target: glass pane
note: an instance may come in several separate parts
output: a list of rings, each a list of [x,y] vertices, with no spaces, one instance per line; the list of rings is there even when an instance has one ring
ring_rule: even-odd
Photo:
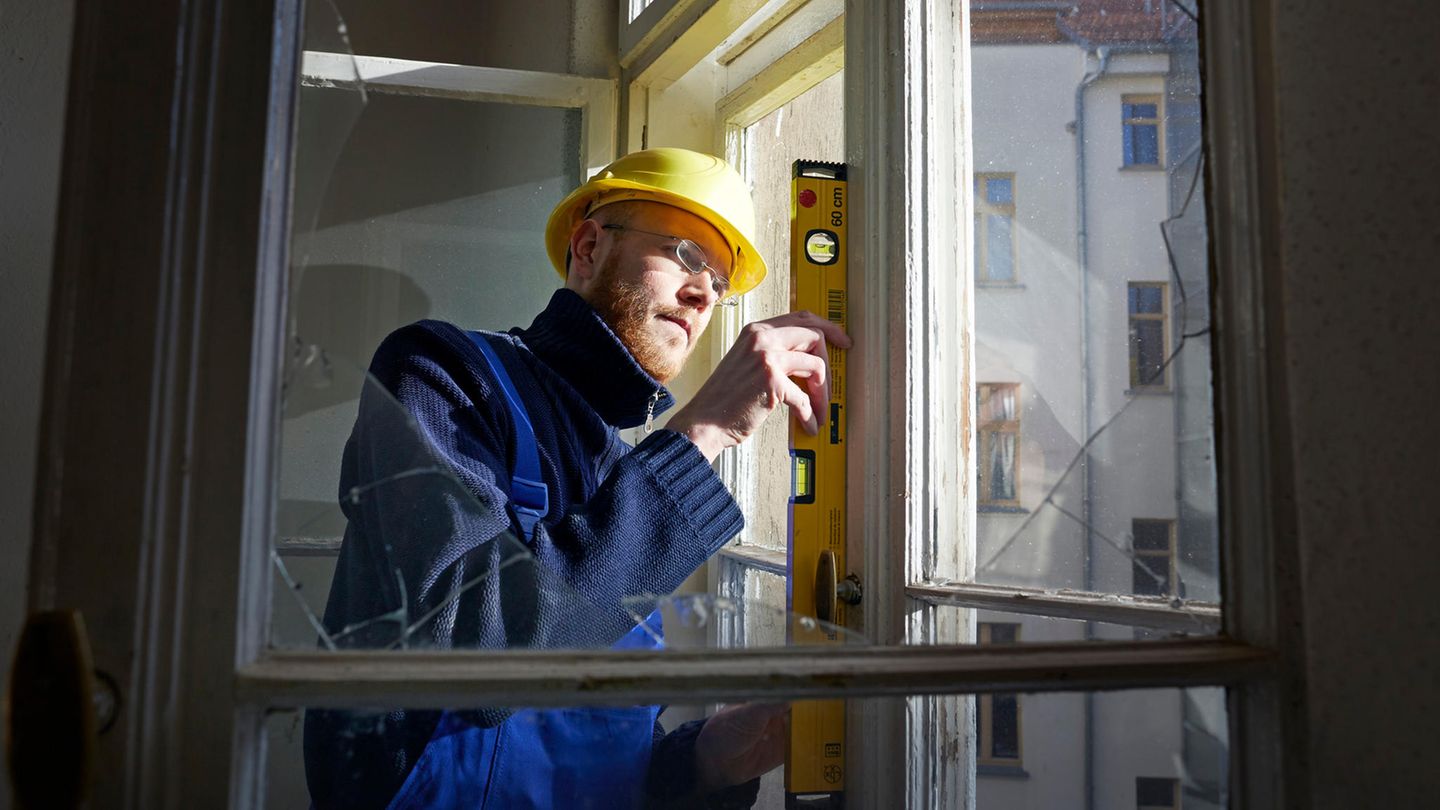
[[[1006,281],[1014,279],[1014,267],[1012,225],[1013,221],[1011,217],[1000,214],[988,214],[986,218],[987,260],[986,275],[990,280]]]
[[[1015,499],[1015,478],[1016,438],[1014,434],[996,432],[991,434],[987,442],[988,454],[985,460],[986,468],[985,480],[989,483],[986,491],[989,500],[1007,501]]]
[[[835,124],[843,118],[843,71],[828,78],[743,130],[741,172],[752,187],[758,235],[756,246],[771,268],[764,284],[742,299],[741,322],[748,323],[780,315],[790,311],[790,222],[793,164],[798,159],[838,162],[844,161],[843,128]],[[788,541],[789,458],[788,419],[772,417],[740,451],[754,459],[754,482],[737,495],[746,513],[746,527],[736,542],[784,551]]]
[[[1013,195],[1012,180],[1008,178],[989,178],[986,182],[985,196],[987,201],[994,204],[1007,204],[1013,202]]]
[[[1134,385],[1141,386],[1163,385],[1166,360],[1164,349],[1165,345],[1164,322],[1159,320],[1136,320],[1132,325],[1131,341],[1135,367]]]
[[[737,646],[751,647],[778,646],[784,643],[784,625],[776,618],[785,615],[777,610],[748,610],[744,615],[743,634]],[[749,568],[744,574],[744,604],[773,605],[782,605],[786,603],[786,583],[783,576]]]
[[[1126,124],[1125,165],[1155,165],[1159,163],[1158,127],[1146,124]]]
[[[1124,115],[1126,119],[1132,119],[1139,118],[1152,119],[1157,116],[1157,106],[1151,103],[1124,104]]]
[[[267,756],[264,792],[267,807],[385,807],[398,792],[396,807],[475,805],[488,790],[489,806],[546,808],[752,806],[760,810],[783,810],[788,795],[842,796],[855,763],[854,737],[806,731],[804,713],[847,706],[802,701],[715,706],[581,707],[558,709],[477,709],[404,713],[423,720],[414,731],[397,727],[396,712],[277,711],[266,720]],[[915,728],[911,744],[900,738],[887,743],[908,750],[911,772],[946,773],[956,781],[945,789],[973,790],[976,809],[1017,810],[1069,807],[1088,792],[1097,807],[1179,807],[1215,810],[1228,806],[1225,692],[1218,688],[1087,693],[999,694],[952,698],[911,698],[912,716],[937,725]],[[928,781],[908,788],[918,807],[943,787]],[[851,718],[882,707],[879,700],[850,700]],[[344,716],[343,725],[327,730],[320,718]],[[889,806],[906,806],[906,797],[897,795]],[[1156,803],[1177,796],[1179,806]]]
[[[1137,285],[1129,287],[1130,313],[1135,314],[1159,314],[1163,312],[1164,287],[1157,285]]]
[[[1219,602],[1219,581],[1207,252],[1197,24],[1179,4],[1123,0],[1030,11],[977,5],[972,10],[972,104],[974,171],[983,176],[1005,175],[1027,192],[1016,198],[1010,270],[1023,287],[977,286],[974,292],[976,381],[1018,380],[1013,506],[982,505],[977,516],[976,581],[988,585],[1124,595],[1133,591],[1136,567],[1130,535],[1136,518],[1173,520],[1176,554],[1169,591],[1200,602]],[[977,434],[975,455],[982,497],[993,497],[1004,445]],[[996,217],[985,216],[978,280],[995,271]],[[1117,163],[1128,138],[1134,158],[1163,166],[1163,172],[1124,172]],[[1113,49],[1103,71],[1093,48],[1124,43]],[[1156,124],[1125,125],[1127,116],[1158,116]],[[977,185],[978,205],[988,204],[990,185]],[[1093,76],[1078,96],[1075,77]],[[1127,48],[1143,42],[1143,54]]]
[[[836,73],[743,130],[738,167],[751,186],[757,225],[756,247],[767,259],[770,271],[764,284],[740,300],[739,321],[742,325],[790,312],[790,234],[793,163],[798,159],[833,162],[844,161],[844,128],[835,124],[843,119],[843,73]],[[783,410],[768,420],[746,444],[734,450],[743,476],[734,494],[745,513],[745,526],[735,543],[783,552],[789,544],[789,500],[793,491],[788,419]],[[788,590],[784,577],[751,569],[741,577],[744,605],[767,605],[768,611],[747,613],[741,643],[745,646],[773,644],[781,638],[780,628],[773,625],[773,617],[787,606]]]
[[[1170,561],[1168,555],[1141,554],[1137,553],[1133,561],[1133,583],[1132,592],[1137,595],[1163,596],[1171,593],[1172,584],[1170,580]]]

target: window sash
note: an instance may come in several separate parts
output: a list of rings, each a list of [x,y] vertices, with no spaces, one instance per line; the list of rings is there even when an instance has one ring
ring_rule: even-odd
[[[1122,121],[1123,165],[1141,167],[1159,167],[1165,164],[1164,145],[1164,119],[1165,113],[1162,96],[1155,94],[1136,95],[1126,94],[1122,96]],[[1144,131],[1152,131],[1153,145],[1155,151],[1154,160],[1141,160],[1136,156],[1140,147],[1138,138]],[[1136,115],[1128,112],[1132,105],[1153,105],[1156,111],[1155,116]]]
[[[1129,310],[1129,376],[1131,390],[1170,390],[1170,364],[1171,340],[1169,324],[1169,312],[1170,306],[1168,284],[1164,282],[1131,282],[1128,287],[1132,291],[1143,289],[1160,289],[1161,303],[1159,313],[1138,312],[1127,303]],[[1153,379],[1146,380],[1143,375],[1151,364],[1144,362],[1147,357],[1159,360],[1153,365],[1159,368]],[[1153,339],[1145,337],[1159,332]],[[1151,340],[1158,341],[1159,346],[1152,344]]]
[[[237,670],[234,684],[239,705],[256,709],[371,706],[446,707],[616,705],[932,695],[1228,685],[1268,678],[1276,661],[1272,651],[1223,638],[1018,644],[993,647],[936,645],[827,647],[742,650],[580,651],[312,652],[272,652]]]
[[[1019,508],[1021,487],[1020,469],[1021,463],[1020,419],[1021,404],[1018,383],[979,383],[977,387],[977,417],[979,421],[979,451],[977,469],[977,502],[980,507],[995,506]],[[1005,468],[1004,477],[1008,478],[1009,496],[997,496],[994,471],[997,456],[1003,456],[1007,437],[1010,449],[1010,459],[1000,462]],[[1002,410],[1010,410],[1010,419],[1003,416]],[[1003,409],[1000,397],[1009,397]]]
[[[1015,175],[1011,173],[981,173],[975,175],[974,216],[975,270],[976,282],[988,282],[1000,284],[1014,284],[1018,282],[1017,273],[1018,235],[1015,225],[1016,199]],[[1008,232],[1004,238],[1007,244],[1009,264],[1008,274],[998,274],[992,271],[992,217],[1001,218],[1008,223]],[[997,203],[989,201],[988,184],[992,180],[1009,180],[1011,193],[1009,202]]]
[[[1132,590],[1136,594],[1167,597],[1178,593],[1176,521],[1166,519],[1137,519],[1132,520],[1132,552],[1134,556]],[[1138,541],[1142,526],[1163,528],[1165,543],[1163,548],[1140,548]],[[1153,576],[1163,576],[1165,588],[1163,592],[1155,592]],[[1142,570],[1141,564],[1147,567]]]
[[[1014,767],[1020,767],[1023,761],[1023,708],[1019,693],[987,693],[976,696],[977,731],[978,747],[976,764]],[[996,756],[995,751],[995,700],[1000,697],[1007,697],[1015,701],[1015,756]],[[998,624],[1013,630],[1013,641],[1003,643],[1017,643],[1020,639],[1021,626],[1015,623],[980,622],[977,627],[977,643],[981,645],[994,644],[993,636]]]
[[[1262,194],[1258,182],[1271,174],[1257,160],[1256,123],[1273,112],[1256,101],[1256,78],[1262,93],[1273,89],[1273,77],[1254,67],[1253,54],[1266,46],[1268,32],[1250,27],[1265,17],[1235,0],[1213,0],[1206,5],[1212,36],[1207,37],[1207,97],[1214,106],[1207,116],[1207,133],[1223,195],[1216,195],[1213,228],[1221,297],[1230,302],[1228,330],[1219,330],[1220,407],[1232,429],[1220,435],[1227,460],[1221,481],[1227,504],[1224,537],[1239,553],[1225,557],[1226,626],[1267,648],[1220,640],[1195,642],[1187,672],[1199,679],[1183,684],[1248,683],[1231,702],[1231,723],[1237,732],[1234,754],[1248,763],[1237,775],[1249,804],[1278,807],[1285,788],[1277,781],[1287,760],[1276,746],[1283,712],[1272,659],[1288,614],[1272,580],[1270,517],[1277,500],[1271,499],[1266,368],[1279,357],[1276,343],[1263,341],[1266,295],[1259,270],[1265,242],[1258,221],[1273,197]],[[457,655],[469,659],[463,674],[446,676],[419,660],[334,660],[324,655],[242,654],[236,682],[242,708],[237,739],[247,738],[258,707],[313,704],[315,694],[353,705],[357,699],[404,695],[416,676],[429,677],[426,695],[463,699],[495,704],[508,695],[526,699],[526,693],[506,691],[521,682],[561,703],[596,696],[595,685],[616,685],[604,697],[652,695],[652,683],[632,679],[632,686],[586,680],[590,664],[562,655],[560,680],[533,678],[549,664],[526,653]],[[910,101],[906,88],[914,74],[885,55],[906,52],[903,43],[924,38],[918,10],[860,6],[846,40],[857,77],[848,82],[848,97],[869,105],[846,115],[874,158],[860,163],[867,202],[857,206],[868,228],[877,228],[877,245],[866,249],[871,265],[886,261],[890,234],[906,232],[900,199],[914,172],[890,176],[890,169],[915,165],[899,148],[889,148],[915,121],[899,113]],[[1145,686],[1158,676],[1155,640],[1132,653],[1108,658],[1102,678],[1098,660],[1117,651],[1092,644],[1059,650],[1012,649],[1014,667],[979,676],[969,663],[948,662],[942,679],[963,689],[1034,687],[1041,671],[1067,673],[1066,687]],[[906,491],[887,461],[872,493],[864,497],[867,538],[923,545],[937,533],[924,531],[923,521],[881,492]],[[686,663],[630,660],[616,672],[678,685],[687,683]],[[893,659],[911,650],[886,650],[887,693],[924,692],[931,676],[915,667],[894,669]],[[885,427],[867,441],[867,457],[886,461],[917,439],[900,424],[897,432]],[[895,594],[865,609],[866,622],[894,626],[905,623]],[[252,409],[264,411],[276,385],[261,370],[252,386]],[[878,314],[892,293],[903,296],[910,283],[897,280],[893,287],[870,291]],[[847,677],[833,681],[839,690],[881,690],[847,669]],[[257,491],[263,493],[267,454],[258,450],[250,464]],[[745,659],[744,675],[786,662],[761,655]],[[277,323],[274,309],[261,307],[255,327],[263,333]],[[876,361],[888,356],[887,344],[875,336],[864,350]],[[751,684],[754,695],[781,693],[787,686]],[[736,685],[706,687],[715,695],[733,695]],[[866,98],[862,86],[891,89]],[[869,567],[877,578],[893,561]],[[250,547],[263,529],[248,528]],[[263,280],[265,290],[282,290],[273,280]],[[1273,346],[1267,353],[1252,352],[1253,346]],[[507,671],[515,680],[501,686]],[[713,658],[695,665],[713,667]]]

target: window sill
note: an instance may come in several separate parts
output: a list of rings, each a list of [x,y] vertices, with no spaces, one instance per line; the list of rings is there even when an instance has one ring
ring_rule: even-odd
[[[1137,388],[1127,389],[1122,393],[1128,397],[1172,397],[1174,392],[1171,388],[1157,388]]]
[[[1028,779],[1030,775],[1022,766],[1018,765],[976,763],[976,775],[980,777],[990,776],[1017,779]]]
[[[1031,511],[1021,506],[1015,506],[996,504],[982,504],[977,505],[977,513],[1014,514],[1029,514]]]
[[[980,280],[977,279],[975,283],[977,289],[1022,291],[1026,290],[1026,284],[1015,282]]]

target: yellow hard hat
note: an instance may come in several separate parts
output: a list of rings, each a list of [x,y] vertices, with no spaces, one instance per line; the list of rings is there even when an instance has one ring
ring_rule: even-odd
[[[753,204],[748,187],[736,171],[719,158],[681,148],[656,148],[631,153],[611,163],[560,202],[551,214],[545,232],[547,254],[563,279],[570,237],[574,227],[598,207],[626,200],[646,200],[668,204],[699,216],[717,229],[729,244],[733,256],[729,282],[732,295],[740,295],[756,287],[767,274],[767,266],[750,239],[755,232]]]

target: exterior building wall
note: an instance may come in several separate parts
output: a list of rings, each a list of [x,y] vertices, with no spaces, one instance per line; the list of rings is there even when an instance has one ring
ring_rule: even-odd
[[[1169,165],[1194,152],[1199,130],[1166,127],[1165,165],[1151,169],[1123,166],[1122,97],[1131,94],[1167,97],[1171,60],[1165,53],[1112,53],[1099,77],[1100,58],[1073,44],[977,44],[972,53],[976,173],[1013,173],[1017,234],[1014,284],[976,284],[977,382],[1019,382],[1021,400],[1020,511],[981,510],[979,517],[979,581],[1119,593],[1132,593],[1134,573],[1128,554],[1133,518],[1178,519],[1177,397],[1182,385],[1204,384],[1204,391],[1183,391],[1194,398],[1190,431],[1209,449],[1208,355],[1187,346],[1192,374],[1182,377],[1172,363],[1167,391],[1135,392],[1131,384],[1128,290],[1130,282],[1165,282],[1172,350],[1176,339],[1178,293],[1160,227],[1185,203],[1174,192],[1186,167]],[[1084,807],[1088,767],[1094,807],[1134,807],[1136,776],[1171,776],[1188,749],[1183,734],[1186,704],[1213,696],[1173,691],[1143,691],[1099,695],[1030,695],[1021,697],[1022,770],[979,767],[978,807]],[[979,622],[1018,622],[1021,642],[1135,637],[1136,629],[982,612]],[[1203,250],[1195,267],[1195,234],[1203,241],[1203,220],[1187,219],[1192,235],[1177,250],[1199,298],[1206,298]],[[1185,475],[1203,478],[1199,504],[1213,503],[1213,454],[1201,453]],[[1214,555],[1180,574],[1214,599]],[[1088,449],[1088,484],[1085,462],[1064,473],[1088,437],[1108,424]],[[1083,127],[1076,127],[1076,89],[1088,75],[1093,81],[1082,94]],[[1075,144],[1084,131],[1083,191]],[[1074,515],[1070,518],[1041,503],[1053,488],[1053,504]],[[1028,517],[1030,524],[1018,538],[1011,537]],[[1088,583],[1085,572],[1087,548],[1091,557]]]
[[[1174,293],[1159,225],[1167,215],[1167,175],[1163,169],[1123,168],[1122,99],[1125,95],[1164,95],[1164,77],[1151,72],[1153,64],[1134,64],[1124,56],[1113,57],[1106,75],[1089,88],[1085,96],[1087,260],[1090,432],[1111,424],[1091,445],[1092,499],[1088,514],[1095,533],[1125,546],[1135,518],[1175,519],[1173,382],[1164,393],[1132,393],[1130,368],[1128,286],[1132,282],[1162,282]],[[1130,561],[1097,536],[1089,543],[1094,550],[1094,590],[1127,594],[1133,587]],[[1154,63],[1153,55],[1139,58]]]
[[[1022,509],[1033,509],[1058,484],[1057,500],[1074,505],[1081,498],[1076,475],[1060,480],[1083,441],[1080,424],[1080,371],[1075,353],[1061,348],[1077,346],[1080,338],[1076,245],[1074,137],[1066,129],[1073,116],[1073,87],[1084,74],[1083,54],[1075,47],[1049,45],[976,47],[972,54],[973,76],[974,165],[977,173],[1014,173],[1015,205],[1015,284],[980,284],[976,296],[976,355],[977,383],[1020,383],[1019,497]],[[1019,530],[1030,514],[984,509],[978,520],[977,558],[982,581],[1051,587],[1080,587],[1081,541],[1076,527],[1054,512],[1035,517],[1023,535],[1002,552],[1001,546]]]

